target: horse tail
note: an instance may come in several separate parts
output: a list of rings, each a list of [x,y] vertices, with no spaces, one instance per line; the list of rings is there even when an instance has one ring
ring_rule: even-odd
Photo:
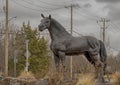
[[[100,59],[102,63],[103,61],[104,65],[104,72],[105,70],[107,65],[106,60],[107,62],[107,54],[106,49],[104,43],[100,40],[99,39],[100,45],[100,53],[99,51],[100,55]]]

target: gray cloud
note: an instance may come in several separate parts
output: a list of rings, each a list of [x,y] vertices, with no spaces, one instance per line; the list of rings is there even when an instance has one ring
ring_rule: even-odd
[[[84,5],[85,8],[89,8],[93,6],[89,3],[88,3]]]
[[[120,0],[96,0],[97,2],[108,3],[115,3],[120,2]]]
[[[120,21],[120,10],[115,10],[117,11],[114,10],[112,11],[110,11],[109,14],[110,18],[114,21]]]
[[[112,18],[112,21],[119,21],[120,23],[120,8],[118,7],[120,7],[118,3],[118,5],[114,4],[109,4],[105,6],[104,9],[109,9],[108,16],[111,20]]]

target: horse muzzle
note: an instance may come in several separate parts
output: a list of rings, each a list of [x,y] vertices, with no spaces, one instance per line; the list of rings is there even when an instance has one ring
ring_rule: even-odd
[[[44,27],[39,25],[38,24],[39,31],[43,31],[44,29]]]

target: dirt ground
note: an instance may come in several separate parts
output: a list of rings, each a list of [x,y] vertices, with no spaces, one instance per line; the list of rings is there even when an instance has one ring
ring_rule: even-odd
[[[111,85],[113,84],[107,83],[98,83],[95,85]]]

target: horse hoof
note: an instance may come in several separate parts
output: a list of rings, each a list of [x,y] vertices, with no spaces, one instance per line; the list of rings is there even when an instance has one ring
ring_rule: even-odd
[[[107,82],[103,79],[97,79],[96,82],[99,83],[104,83]]]
[[[105,83],[106,81],[104,79],[100,79],[99,82]]]

